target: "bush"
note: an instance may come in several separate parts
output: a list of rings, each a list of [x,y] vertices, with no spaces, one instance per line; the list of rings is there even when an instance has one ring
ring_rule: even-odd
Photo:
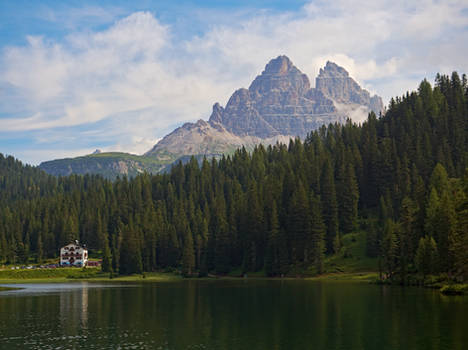
[[[445,295],[462,295],[468,293],[468,284],[451,284],[447,285],[444,285],[440,290],[441,293]]]

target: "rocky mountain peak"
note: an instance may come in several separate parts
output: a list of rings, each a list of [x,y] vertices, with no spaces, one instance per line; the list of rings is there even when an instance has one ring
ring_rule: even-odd
[[[349,73],[342,67],[338,66],[335,62],[327,61],[325,67],[320,69],[319,74],[319,78],[332,77],[334,77],[339,78],[337,77],[345,78],[349,77]]]
[[[264,72],[261,74],[275,74],[279,75],[288,74],[290,70],[297,70],[297,69],[292,63],[288,57],[284,55],[280,56],[276,58],[271,60],[270,61],[266,66]]]
[[[293,64],[287,56],[279,56],[276,58],[271,60],[266,66],[261,75],[257,76],[248,89],[253,95],[264,95],[274,91],[299,93],[300,94],[304,94],[310,87],[310,83],[308,77],[297,68]]]
[[[349,76],[349,73],[344,68],[339,66],[335,63],[327,61],[325,67],[319,71],[319,74],[316,79],[316,90],[320,91],[325,96],[332,99],[339,104],[351,104],[365,106],[377,113],[382,112],[384,108],[381,98],[375,95],[371,96],[367,90],[361,88],[355,80]]]
[[[241,146],[248,146],[251,150],[257,143],[272,144],[278,141],[288,143],[290,137],[306,137],[309,132],[329,123],[344,123],[348,117],[358,122],[364,120],[371,109],[377,113],[383,109],[382,99],[377,96],[370,96],[369,92],[363,89],[349,75],[345,69],[332,62],[328,61],[316,79],[316,87],[311,89],[308,77],[295,67],[287,56],[278,56],[269,62],[261,74],[257,76],[248,89],[242,88],[235,91],[224,108],[218,103],[214,104],[209,121],[199,120],[194,123],[186,123],[166,136],[140,158],[133,155],[122,154],[107,156],[83,157],[77,161],[68,159],[49,162],[41,164],[41,168],[57,175],[86,172],[136,175],[143,170],[154,172],[159,171],[178,159],[189,159],[190,155],[201,156],[217,156],[233,152]]]
[[[212,112],[212,113],[209,119],[209,122],[212,123],[222,123],[222,119],[224,111],[224,108],[217,102],[213,105]]]

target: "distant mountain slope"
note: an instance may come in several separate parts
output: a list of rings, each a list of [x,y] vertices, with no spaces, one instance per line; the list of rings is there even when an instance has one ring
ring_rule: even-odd
[[[242,145],[251,150],[257,143],[272,144],[279,142],[288,142],[290,138],[299,137],[304,138],[309,132],[329,123],[343,123],[348,117],[358,122],[363,121],[371,110],[378,114],[384,109],[381,97],[372,96],[351,78],[345,69],[328,61],[316,79],[316,87],[311,89],[309,79],[285,56],[278,56],[267,64],[264,71],[255,78],[248,89],[242,88],[234,92],[224,109],[218,102],[213,107],[213,111],[208,121],[199,120],[195,123],[187,123],[167,135],[141,157],[122,153],[107,153],[69,159],[56,160],[42,163],[40,167],[50,174],[59,175],[97,173],[111,178],[122,174],[132,176],[144,171],[159,172],[181,157],[193,156],[219,156],[223,154],[231,154]]]
[[[50,174],[58,176],[67,176],[73,174],[85,174],[89,173],[102,175],[103,177],[112,179],[118,176],[124,176],[133,177],[143,172],[158,173],[167,163],[156,160],[152,158],[124,153],[113,152],[101,153],[79,157],[48,161],[41,163],[40,168]]]
[[[246,143],[242,138],[227,131],[221,123],[211,123],[201,120],[194,123],[187,123],[176,129],[161,140],[149,151],[144,155],[163,161],[168,161],[172,162],[184,155],[195,155],[204,154],[206,155],[231,153]]]
[[[187,123],[166,136],[149,151],[144,156],[153,158],[163,162],[173,162],[183,156],[188,156],[192,155],[197,156],[201,155],[208,156],[219,156],[223,154],[232,154],[237,149],[243,146],[248,150],[252,150],[254,146],[260,143],[267,144],[274,144],[278,142],[288,143],[290,136],[277,135],[266,138],[262,138],[254,136],[240,136],[226,130],[223,124],[211,120],[208,122],[200,120],[195,123]],[[218,103],[213,108],[213,114],[219,107]]]

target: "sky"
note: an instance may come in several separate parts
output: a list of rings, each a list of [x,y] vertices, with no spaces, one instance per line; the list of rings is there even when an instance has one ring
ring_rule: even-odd
[[[286,54],[298,68],[309,76],[312,86],[319,70],[329,60],[341,65],[366,89],[381,96],[387,106],[390,98],[416,89],[421,80],[426,78],[432,83],[436,73],[468,72],[468,6],[467,0],[373,1],[356,0],[314,1],[289,0],[175,1],[124,1],[0,0],[0,153],[12,155],[26,163],[37,165],[42,161],[88,154],[97,149],[141,154],[149,150],[158,140],[183,123],[209,118],[213,104],[217,101],[224,106],[235,89],[248,86],[271,59]]]

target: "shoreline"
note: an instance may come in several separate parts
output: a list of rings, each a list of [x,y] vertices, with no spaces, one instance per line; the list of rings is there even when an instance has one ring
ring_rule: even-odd
[[[7,291],[20,290],[24,288],[16,287],[10,287],[0,286],[0,292],[5,291]]]
[[[255,275],[250,277],[236,276],[225,276],[211,275],[204,277],[193,277],[185,278],[179,274],[168,272],[145,272],[144,274],[130,275],[117,275],[110,278],[110,273],[102,273],[99,269],[86,270],[70,268],[63,269],[47,271],[43,270],[28,271],[22,272],[21,270],[12,272],[8,270],[0,270],[0,284],[5,285],[0,287],[0,291],[13,290],[22,288],[9,287],[9,285],[22,284],[92,282],[110,283],[115,282],[136,282],[140,283],[157,282],[177,282],[189,280],[210,281],[249,280],[253,281],[258,280],[282,281],[283,280],[297,280],[323,282],[360,283],[393,285],[390,283],[383,283],[378,280],[379,273],[374,271],[328,273],[317,276],[296,276],[274,277],[261,276]],[[460,283],[443,283],[423,285],[413,285],[411,286],[436,289],[442,294],[447,295],[468,295],[468,284]]]
[[[322,281],[328,281],[366,283],[373,283],[377,278],[379,273],[370,271],[366,272],[351,272],[330,273],[317,276],[295,276],[271,277],[255,275],[247,277],[240,276],[218,275],[211,275],[204,277],[183,277],[182,275],[170,272],[145,272],[144,274],[124,275],[116,275],[111,278],[109,273],[103,273],[99,271],[92,271],[91,273],[86,270],[69,269],[72,271],[60,270],[53,270],[49,271],[41,270],[36,270],[31,273],[19,271],[11,273],[9,270],[0,270],[0,284],[5,284],[50,283],[96,282],[171,282],[189,280],[214,281],[221,280],[270,280],[274,281],[289,280]],[[1,272],[7,271],[6,274]],[[5,274],[9,276],[1,276]]]

